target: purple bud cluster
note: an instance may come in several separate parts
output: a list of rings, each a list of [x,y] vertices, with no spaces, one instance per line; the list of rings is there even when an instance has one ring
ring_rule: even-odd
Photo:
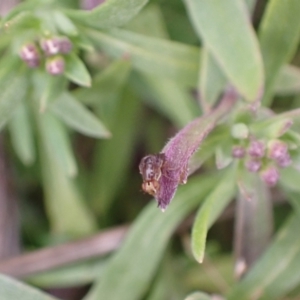
[[[289,152],[288,145],[284,142],[280,140],[272,140],[267,143],[264,141],[255,139],[251,136],[250,143],[245,142],[243,143],[247,145],[234,145],[232,148],[232,157],[238,159],[243,159],[245,168],[251,173],[255,173],[259,172],[261,179],[269,186],[275,186],[280,178],[279,168],[285,168],[290,165],[292,161]]]
[[[36,68],[40,66],[42,61],[45,61],[45,67],[47,72],[52,75],[56,76],[64,73],[65,67],[65,61],[63,55],[67,54],[71,52],[73,47],[72,42],[66,37],[51,37],[53,38],[41,39],[38,43],[32,42],[26,44],[21,47],[20,52],[20,58],[26,63],[28,67],[32,68]]]

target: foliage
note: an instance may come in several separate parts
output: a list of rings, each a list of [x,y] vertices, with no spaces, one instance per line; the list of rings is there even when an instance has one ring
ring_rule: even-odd
[[[271,0],[267,1],[241,0],[220,1],[210,0],[158,1],[134,0],[107,0],[90,10],[81,10],[74,1],[42,0],[25,0],[0,19],[0,125],[11,165],[15,170],[13,180],[24,203],[21,213],[24,248],[34,249],[89,236],[100,230],[122,223],[131,223],[129,232],[120,248],[111,255],[46,272],[40,276],[27,276],[25,280],[42,288],[93,284],[83,299],[129,299],[213,299],[212,294],[219,294],[228,299],[279,299],[288,295],[299,297],[300,278],[299,274],[300,246],[297,236],[299,221],[300,178],[299,167],[300,155],[299,114],[300,71],[299,66],[300,0]],[[0,275],[0,299],[55,299],[26,285]],[[146,196],[140,192],[141,180],[137,162],[146,154],[159,152],[164,155],[158,170],[149,180],[147,172],[143,173],[143,189],[155,197],[164,214],[155,205],[155,199],[144,206]],[[234,250],[224,251],[217,222],[229,205],[235,208],[235,229],[225,235],[231,240],[233,234]],[[189,215],[194,216],[191,235],[184,229],[176,230]],[[283,215],[271,206],[277,196],[289,212]],[[181,188],[172,200],[178,185],[184,183],[188,163],[190,174],[202,169]],[[30,198],[41,186],[43,197],[33,195],[38,204]],[[218,240],[211,238],[209,228],[216,228]],[[180,131],[163,147],[175,128]],[[170,197],[162,204],[161,196],[165,191]],[[234,94],[230,106],[227,98]],[[231,271],[235,267],[236,281]],[[276,235],[272,238],[273,224]]]

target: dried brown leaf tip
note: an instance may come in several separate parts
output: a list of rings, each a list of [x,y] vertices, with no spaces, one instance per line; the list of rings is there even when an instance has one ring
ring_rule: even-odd
[[[143,179],[142,187],[143,191],[155,197],[159,208],[164,212],[174,196],[179,184],[184,184],[187,182],[188,174],[188,164],[191,157],[214,127],[217,121],[232,108],[237,99],[238,95],[233,89],[228,89],[221,101],[220,105],[216,109],[210,113],[194,120],[177,133],[166,145],[160,153],[146,156],[140,161],[139,169]]]

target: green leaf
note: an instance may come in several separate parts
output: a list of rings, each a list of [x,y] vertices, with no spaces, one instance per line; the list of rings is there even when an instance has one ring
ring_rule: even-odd
[[[119,192],[121,188],[126,182],[126,174],[130,165],[132,155],[133,155],[136,136],[139,129],[138,123],[140,119],[141,111],[141,102],[131,90],[127,89],[123,92],[123,96],[119,103],[117,103],[116,110],[110,120],[111,125],[112,137],[110,140],[99,142],[96,148],[95,155],[93,162],[93,175],[91,183],[92,199],[92,204],[96,211],[102,213],[102,217],[104,219],[115,195]]]
[[[91,86],[91,82],[92,80],[90,75],[85,65],[80,59],[79,57],[74,54],[69,54],[71,55],[66,56],[66,64],[65,75],[68,79],[77,84],[82,86],[89,87]]]
[[[117,300],[121,299],[126,300],[136,300],[142,297],[149,285],[162,257],[164,251],[172,233],[184,217],[195,208],[215,184],[216,177],[205,176],[191,179],[187,185],[180,188],[171,205],[165,213],[161,213],[153,202],[145,208],[133,225],[125,241],[120,249],[114,256],[105,270],[103,276],[101,276],[84,300],[93,300],[104,299]]]
[[[74,95],[76,99],[83,103],[96,107],[103,104],[104,102],[108,102],[105,106],[114,105],[124,85],[127,81],[131,70],[131,63],[127,60],[121,59],[113,62],[103,71],[96,75],[93,79],[93,85],[90,89],[83,88],[74,90]],[[105,115],[111,115],[112,114],[108,112],[101,117],[106,118],[108,117]],[[111,111],[111,109],[108,110]]]
[[[40,99],[40,109],[39,107],[40,112],[44,112],[48,106],[49,105],[53,102],[59,97],[61,93],[67,89],[67,81],[66,79],[59,76],[52,76],[48,74],[39,74],[39,76],[43,77],[42,82],[40,78],[40,83],[45,85],[42,92]]]
[[[257,0],[244,0],[248,8],[250,15],[250,16],[252,15],[256,5]]]
[[[34,162],[35,158],[35,153],[33,132],[29,114],[27,106],[23,103],[21,103],[16,110],[13,115],[8,124],[8,126],[10,133],[12,144],[15,152],[24,165],[30,165]]]
[[[209,296],[208,294],[200,292],[195,292],[187,296],[184,300],[213,300],[213,297]]]
[[[237,0],[229,1],[193,0],[185,0],[186,5],[191,19],[198,34],[202,38],[203,42],[218,63],[223,72],[232,83],[245,98],[250,101],[256,101],[263,89],[263,66],[258,44],[252,27],[250,23],[246,7],[243,1]]]
[[[229,202],[234,197],[235,191],[235,167],[230,166],[225,172],[220,180],[213,190],[206,198],[198,213],[194,222],[192,233],[192,248],[193,254],[196,260],[201,263],[203,262],[204,254],[205,250],[206,240],[208,230]]]
[[[44,293],[34,288],[13,279],[0,274],[0,298],[4,300],[14,300],[18,299],[27,300],[58,300],[58,299]]]
[[[92,260],[81,262],[77,262],[76,264],[68,265],[58,268],[52,270],[48,270],[44,272],[28,277],[26,277],[26,281],[32,284],[41,288],[49,288],[54,286],[57,288],[64,288],[77,286],[87,284],[91,284],[104,270],[107,263],[106,261],[100,260],[96,263],[92,258]]]
[[[55,10],[53,13],[53,19],[60,32],[66,35],[70,36],[74,36],[78,35],[78,32],[76,27],[72,21],[63,13],[61,11]]]
[[[19,14],[24,12],[31,11],[35,8],[38,2],[38,0],[34,1],[34,0],[31,1],[21,2],[8,12],[2,20],[1,18],[1,24],[0,22],[1,27],[5,25],[8,21],[10,21],[16,17],[18,17]]]
[[[300,283],[300,275],[299,271],[300,265],[300,244],[298,240],[298,232],[300,224],[300,219],[298,214],[294,214],[280,231],[273,243],[250,271],[236,287],[232,290],[227,299],[229,300],[252,299],[271,300],[276,299],[280,299]]]
[[[72,156],[73,154],[66,144],[68,142],[64,135],[63,128],[58,121],[54,117],[47,113],[41,115],[35,111],[35,116],[38,129],[39,145],[39,154],[42,171],[42,177],[45,196],[45,204],[46,210],[50,223],[52,232],[55,234],[78,237],[93,233],[96,227],[94,216],[88,209],[83,200],[74,182],[66,174],[66,170],[74,174],[72,163]]]
[[[67,133],[64,127],[55,117],[50,114],[44,114],[41,117],[43,125],[42,126],[44,137],[47,141],[48,151],[52,151],[52,156],[57,162],[61,167],[64,172],[67,176],[74,177],[77,173],[77,166],[76,162]]]
[[[79,102],[69,93],[65,92],[52,104],[51,109],[57,116],[69,126],[75,130],[89,136],[99,138],[106,138],[110,137],[110,133],[101,122],[101,121]]]
[[[300,20],[299,16],[300,10],[300,1],[296,0],[284,1],[276,0],[269,1],[259,29],[259,38],[264,62],[266,79],[265,92],[263,102],[265,105],[269,105],[274,92],[273,89],[281,69],[285,63],[289,62],[295,53],[296,50],[299,43],[300,33]]]
[[[28,11],[26,10],[19,13],[14,17],[4,24],[5,32],[5,33],[10,35],[15,34],[22,32],[26,30],[38,29],[40,25],[40,20],[34,15],[32,11]]]
[[[15,74],[17,73],[13,72],[3,78],[0,82],[0,92],[1,90],[0,99],[0,129],[2,129],[10,118],[11,118],[14,112],[17,108],[20,103],[24,99],[27,92],[28,83],[27,79],[25,75]]]
[[[109,28],[123,25],[126,23],[139,12],[148,1],[149,0],[133,0],[129,1],[117,0],[109,0],[104,3],[99,5],[91,11],[75,10],[69,10],[64,12],[71,18],[87,26],[95,28]]]
[[[159,77],[151,75],[144,75],[140,80],[141,84],[138,88],[148,103],[152,106],[156,108],[167,116],[178,128],[182,127],[195,118],[200,115],[200,111],[194,103],[192,97],[188,91],[179,84],[173,81],[163,77]],[[147,95],[151,95],[150,97]]]
[[[224,88],[226,83],[226,79],[223,74],[217,63],[206,47],[202,50],[201,59],[201,67],[199,77],[199,84],[200,102],[204,111],[210,111],[216,103]]]
[[[274,86],[274,92],[276,95],[283,96],[298,94],[300,93],[300,68],[290,65],[285,65],[281,70],[278,75],[278,76],[275,81]]]
[[[126,24],[125,29],[129,31],[133,31],[137,33],[145,35],[159,38],[168,39],[168,33],[162,12],[158,4],[154,3],[148,5],[135,17],[128,23]]]
[[[182,83],[193,85],[196,83],[199,63],[199,50],[195,47],[165,40],[146,36],[119,29],[116,29],[105,32],[99,32],[92,30],[88,30],[87,33],[95,45],[112,57],[119,58],[125,56],[131,61],[133,67],[141,72],[167,77]]]
[[[272,202],[269,189],[256,173],[250,173],[246,170],[243,170],[240,174],[238,180],[239,184],[239,195],[237,200],[235,220],[235,229],[234,244],[236,261],[235,268],[236,278],[240,278],[250,269],[253,264],[261,255],[265,250],[270,242],[273,231],[273,225]]]
[[[289,168],[282,169],[280,172],[281,176],[280,178],[280,182],[284,188],[290,191],[300,193],[300,186],[299,182],[300,178],[300,171],[297,169],[293,167],[289,167]]]

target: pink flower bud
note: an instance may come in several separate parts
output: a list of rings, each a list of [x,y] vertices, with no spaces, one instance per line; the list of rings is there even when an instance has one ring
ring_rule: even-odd
[[[262,172],[261,173],[261,177],[265,184],[271,187],[276,185],[279,179],[279,173],[276,167],[274,166],[270,166]]]
[[[284,168],[291,164],[291,159],[288,151],[288,147],[287,144],[282,141],[278,140],[274,140],[270,142],[269,145],[268,157],[276,161],[278,165],[279,166],[283,168]]]
[[[277,163],[279,167],[284,168],[288,167],[292,162],[291,158],[289,154],[290,153],[286,153],[285,155],[276,160]]]
[[[35,68],[39,66],[40,62],[40,56],[37,48],[35,44],[33,43],[28,43],[21,48],[20,52],[20,56],[22,60],[26,62],[27,65],[31,68]]]
[[[288,155],[288,149],[287,144],[279,140],[274,140],[270,142],[269,145],[268,157],[274,160],[282,159],[287,153]]]
[[[40,43],[40,45],[45,54],[48,56],[54,55],[59,53],[60,49],[59,38],[55,37],[53,38],[47,39],[43,39]]]
[[[258,172],[261,167],[262,164],[260,160],[256,159],[253,159],[253,158],[246,161],[245,166],[248,171],[253,173]]]
[[[239,159],[244,157],[245,155],[245,149],[244,147],[239,145],[235,145],[234,147],[233,145],[232,152],[232,157],[237,158]]]
[[[265,152],[265,146],[263,142],[261,141],[256,140],[252,140],[248,149],[248,153],[251,157],[256,158],[260,158],[264,156]]]
[[[64,73],[65,65],[65,63],[63,57],[57,56],[59,57],[52,58],[47,60],[46,65],[46,69],[49,74],[54,75],[59,75]]]

